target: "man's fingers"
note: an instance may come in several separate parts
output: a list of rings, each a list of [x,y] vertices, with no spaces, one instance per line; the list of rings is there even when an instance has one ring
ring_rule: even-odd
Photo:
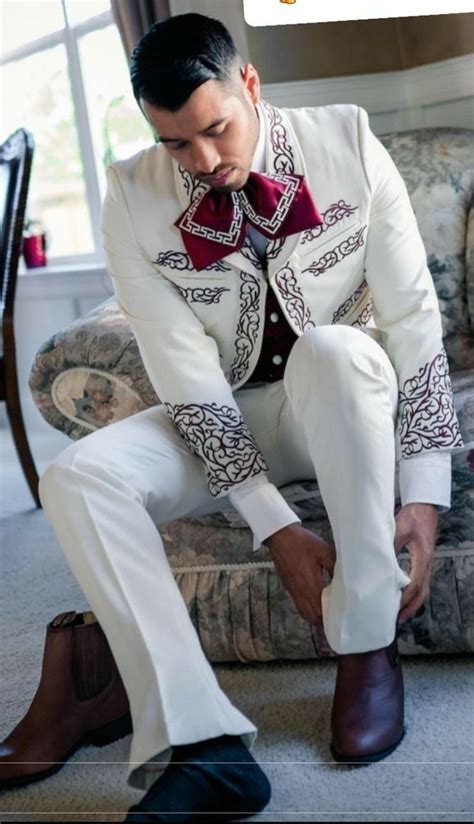
[[[415,562],[411,568],[415,570],[413,574],[415,579],[406,587],[403,590],[399,611],[396,622],[400,623],[413,616],[422,605],[429,593],[433,563],[432,559],[427,564],[423,558],[417,566]],[[413,577],[411,573],[409,577]]]
[[[312,580],[312,586],[307,588],[303,593],[293,585],[285,587],[293,602],[298,612],[304,620],[311,624],[316,623],[322,619],[322,609],[321,600],[322,582],[318,573]]]
[[[396,555],[406,546],[413,536],[411,528],[407,526],[403,518],[397,519],[396,517],[396,523],[394,539],[394,548]]]
[[[327,545],[329,546],[322,548],[322,552],[320,558],[320,562],[328,571],[332,573],[333,571],[336,559],[336,552],[335,547]]]
[[[416,581],[413,581],[403,589],[402,596],[400,603],[400,611],[409,604],[410,604],[412,600],[418,597],[421,591],[421,587],[420,583]]]
[[[400,610],[407,606],[415,599],[417,599],[422,591],[425,578],[424,570],[417,559],[412,557],[411,568],[409,574],[412,582],[403,589],[400,605]]]
[[[401,609],[398,615],[397,619],[397,623],[401,623],[415,615],[424,603],[428,595],[428,590],[425,588],[419,597],[414,598],[407,607]]]
[[[299,608],[299,613],[309,624],[313,625],[319,621],[321,621],[322,616],[322,612],[316,605],[312,604],[308,604],[303,608]]]
[[[409,573],[411,582],[408,586],[404,588],[401,601],[401,607],[406,606],[413,598],[418,596],[424,587],[426,582],[429,577],[433,559],[431,554],[427,554],[421,545],[413,547],[409,547],[410,551],[410,556],[411,565]]]
[[[395,534],[394,541],[394,550],[397,555],[406,545],[410,537],[410,535],[403,531],[403,533],[400,528]]]

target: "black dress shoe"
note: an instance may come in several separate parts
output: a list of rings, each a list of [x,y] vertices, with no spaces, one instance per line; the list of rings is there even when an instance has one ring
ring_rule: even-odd
[[[132,806],[128,812],[125,822],[189,822],[197,820],[233,821],[252,816],[265,808],[271,798],[271,787],[268,779],[239,736],[224,736],[188,745],[174,747],[172,760],[165,770],[149,789],[139,804]]]

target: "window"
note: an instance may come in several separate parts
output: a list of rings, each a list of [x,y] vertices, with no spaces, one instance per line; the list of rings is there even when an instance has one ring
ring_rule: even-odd
[[[48,265],[100,262],[104,260],[100,236],[100,209],[105,190],[105,168],[109,163],[129,156],[154,143],[154,136],[133,98],[126,58],[108,0],[5,0],[1,5],[3,38],[0,62],[1,114],[1,142],[18,128],[23,126],[33,134],[35,145],[27,208],[27,218],[41,221],[47,232],[48,240]]]

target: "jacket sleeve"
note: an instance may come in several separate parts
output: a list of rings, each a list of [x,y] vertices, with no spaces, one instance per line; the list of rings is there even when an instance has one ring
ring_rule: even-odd
[[[108,271],[112,279],[118,306],[128,320],[136,338],[145,369],[158,396],[191,451],[203,460],[210,493],[215,498],[222,497],[248,479],[268,471],[268,467],[234,400],[231,388],[222,371],[217,343],[206,331],[175,285],[166,279],[146,257],[135,239],[124,193],[117,170],[112,166],[107,167],[107,189],[101,213],[101,230]]]
[[[399,462],[427,453],[454,452],[464,447],[454,406],[447,356],[443,345],[441,316],[433,280],[427,264],[426,253],[406,186],[389,153],[370,129],[368,115],[364,108],[358,107],[359,143],[362,163],[369,186],[371,200],[366,247],[365,276],[372,294],[374,320],[381,333],[383,345],[396,371],[399,389],[396,428],[396,455]]]
[[[297,523],[301,524],[301,520],[293,511],[275,485],[270,482],[267,475],[262,474],[245,482],[229,493],[229,500],[240,515],[247,521],[253,532],[253,552],[263,548],[264,541],[278,531],[291,524]]]

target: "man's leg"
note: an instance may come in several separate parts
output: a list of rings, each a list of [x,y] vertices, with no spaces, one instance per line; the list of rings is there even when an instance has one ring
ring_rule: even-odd
[[[323,591],[322,601],[324,628],[331,647],[339,654],[360,653],[384,647],[394,639],[402,588],[409,583],[409,578],[398,565],[394,548],[395,522],[394,516],[395,454],[394,428],[397,406],[397,382],[394,370],[385,351],[368,335],[353,327],[332,325],[311,329],[297,340],[289,357],[284,377],[288,402],[280,418],[281,437],[289,442],[304,439],[332,529],[336,551],[336,561],[332,581]]]
[[[322,592],[323,625],[330,645],[338,655],[336,683],[331,715],[331,752],[336,760],[355,763],[380,760],[394,751],[404,736],[404,687],[396,637],[396,621],[403,587],[411,581],[398,565],[394,548],[395,434],[398,386],[394,369],[382,347],[360,330],[346,326],[323,326],[308,331],[295,343],[287,363],[283,382],[289,403],[284,404],[279,420],[279,436],[287,451],[296,443],[296,453],[301,455],[301,439],[305,443],[331,525],[336,549],[336,561],[331,582]]]
[[[40,499],[71,567],[105,633],[128,694],[134,729],[128,777],[129,784],[146,790],[164,767],[147,763],[151,760],[167,762],[173,745],[184,745],[224,735],[239,736],[250,746],[256,736],[256,727],[233,706],[221,689],[203,650],[171,571],[157,526],[201,508],[212,511],[213,505],[200,459],[191,454],[163,408],[157,406],[106,427],[67,447],[47,468],[40,481]]]

